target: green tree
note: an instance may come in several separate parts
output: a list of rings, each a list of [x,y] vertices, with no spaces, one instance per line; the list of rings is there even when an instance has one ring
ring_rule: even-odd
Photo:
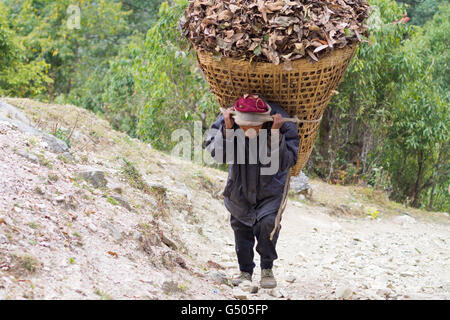
[[[107,66],[104,61],[117,54],[117,50],[124,35],[128,33],[126,17],[129,13],[121,10],[121,3],[104,0],[95,1],[91,0],[66,0],[56,1],[34,0],[24,0],[20,2],[9,0],[4,0],[11,9],[8,18],[10,24],[20,38],[21,42],[26,49],[27,57],[30,61],[44,61],[50,65],[49,75],[54,81],[54,85],[48,88],[48,92],[51,98],[61,94],[68,95],[71,102],[80,102],[81,96],[96,96],[97,92],[92,93],[81,90],[81,92],[71,91],[75,88],[79,88],[86,83],[95,84],[89,80],[100,74],[99,70]],[[82,101],[84,106],[93,109],[93,103]]]
[[[170,139],[173,130],[179,128],[193,129],[193,120],[202,121],[205,130],[218,109],[216,101],[204,79],[199,69],[193,52],[184,49],[187,45],[186,40],[180,38],[178,27],[178,22],[187,5],[187,0],[176,0],[171,7],[166,1],[160,7],[158,20],[148,32],[141,51],[134,64],[136,89],[145,102],[139,116],[138,132],[140,137],[160,149],[169,150],[173,144]]]
[[[356,53],[338,90],[339,94],[333,97],[323,117],[319,134],[320,138],[315,151],[315,158],[324,164],[316,164],[312,168],[321,176],[330,180],[334,173],[349,163],[354,162],[359,172],[364,175],[370,174],[371,170],[375,168],[379,159],[379,154],[382,149],[379,138],[385,136],[385,126],[380,126],[385,120],[384,114],[390,107],[392,98],[396,93],[395,83],[401,81],[402,73],[398,72],[398,66],[402,58],[396,55],[402,45],[402,40],[412,32],[406,23],[394,24],[395,20],[402,17],[403,9],[391,0],[375,0],[370,1],[373,11],[367,23],[370,31],[369,44],[360,44]]]
[[[105,116],[112,124],[115,129],[126,132],[133,137],[137,137],[137,129],[141,107],[145,104],[144,95],[136,90],[135,79],[135,73],[133,67],[134,62],[142,53],[142,44],[144,41],[144,36],[138,35],[133,36],[129,43],[120,48],[119,55],[110,60],[108,69],[105,74],[102,84],[104,91],[101,97]]]
[[[449,101],[448,95],[450,86],[450,58],[449,47],[450,49],[450,38],[448,30],[450,30],[450,2],[443,2],[432,19],[427,22],[422,28],[417,29],[416,36],[407,41],[405,48],[414,53],[426,65],[430,66],[433,74],[432,80],[437,86],[442,96],[446,96]]]
[[[51,83],[51,79],[45,74],[48,66],[44,61],[27,61],[25,49],[18,40],[17,35],[9,27],[7,17],[9,11],[7,7],[0,2],[0,95],[25,97],[38,94],[45,90],[46,85]]]
[[[121,2],[124,9],[131,11],[131,14],[127,18],[127,20],[131,30],[137,31],[140,33],[145,34],[158,19],[158,14],[159,8],[163,0],[154,0],[150,1],[146,0],[126,0]]]
[[[409,203],[415,207],[424,206],[439,208],[448,208],[448,204],[440,202],[443,198],[438,192],[442,192],[441,185],[449,184],[447,131],[448,125],[448,36],[444,33],[448,28],[448,4],[443,4],[434,18],[425,24],[423,28],[409,25],[402,18],[404,9],[391,0],[369,1],[375,10],[368,21],[370,28],[370,45],[360,45],[356,54],[339,89],[339,93],[331,102],[321,124],[320,138],[310,165],[316,172],[330,180],[338,170],[354,170],[354,165],[360,178],[373,186],[392,189],[391,197],[396,200]]]
[[[446,2],[441,0],[403,0],[397,2],[403,4],[407,11],[408,15],[411,19],[411,23],[422,26],[427,21],[433,18],[434,15],[438,10],[440,4]]]
[[[432,187],[435,170],[446,160],[443,155],[445,144],[448,140],[448,127],[449,111],[448,106],[435,91],[433,87],[428,85],[431,80],[431,74],[426,75],[423,79],[419,79],[406,85],[396,98],[395,105],[389,116],[392,120],[388,133],[388,139],[384,151],[383,162],[387,170],[391,173],[394,190],[394,199],[402,201],[406,199],[415,207],[419,207],[424,200],[421,196],[423,191]]]
[[[450,202],[448,197],[443,197],[442,193],[447,194],[450,181],[449,137],[448,133],[449,113],[449,81],[448,77],[449,69],[449,52],[450,38],[446,32],[450,26],[449,19],[450,3],[443,3],[434,17],[421,28],[417,28],[414,36],[407,40],[399,54],[403,56],[407,62],[401,71],[410,81],[400,87],[391,113],[392,125],[389,129],[388,148],[389,152],[385,152],[384,160],[387,168],[392,173],[395,191],[394,196],[399,200],[408,199],[413,206],[420,206],[444,210],[448,210]]]

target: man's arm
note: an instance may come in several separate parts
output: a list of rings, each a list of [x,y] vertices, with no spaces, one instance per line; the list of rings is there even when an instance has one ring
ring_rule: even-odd
[[[279,135],[279,146],[278,150],[279,154],[280,171],[284,171],[296,164],[298,157],[298,151],[300,139],[298,134],[298,130],[296,124],[292,122],[284,122],[283,117],[279,114],[273,115],[274,121],[272,125],[271,131],[271,135]],[[272,149],[271,152],[277,151],[277,149]]]
[[[234,121],[231,116],[230,109],[228,109],[220,115],[212,125],[208,133],[205,144],[207,149],[211,154],[211,155],[217,162],[222,163],[226,163],[226,146],[229,141],[227,138],[227,129],[232,129],[234,125]]]

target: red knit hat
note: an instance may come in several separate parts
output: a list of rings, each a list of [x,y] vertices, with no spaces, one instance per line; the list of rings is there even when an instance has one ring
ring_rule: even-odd
[[[237,100],[234,105],[234,108],[236,111],[248,113],[264,113],[268,111],[269,109],[268,105],[257,95],[250,95],[246,94]]]

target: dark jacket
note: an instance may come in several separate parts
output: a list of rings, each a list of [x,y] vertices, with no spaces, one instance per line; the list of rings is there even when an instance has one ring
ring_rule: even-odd
[[[299,137],[296,124],[287,121],[280,129],[279,158],[279,171],[272,175],[261,175],[261,168],[270,166],[270,164],[262,164],[258,156],[256,164],[250,164],[248,151],[249,139],[245,138],[245,164],[237,164],[237,144],[243,141],[235,138],[233,144],[235,155],[228,167],[229,174],[226,186],[223,193],[225,205],[232,215],[245,225],[251,226],[265,216],[278,211],[282,198],[284,185],[286,180],[288,169],[297,163],[299,141]],[[220,115],[212,126],[206,140],[206,147],[213,157],[223,151],[223,157],[215,160],[222,163],[226,163],[227,148],[227,140],[230,144],[231,139],[225,139],[223,134],[225,124],[223,115]],[[272,102],[267,102],[272,108],[271,114],[279,113],[284,117],[290,117],[279,105]],[[269,136],[272,122],[268,122],[263,125],[263,128],[267,129]],[[233,129],[240,129],[235,123]],[[269,152],[275,152],[270,148],[270,144],[268,147]],[[258,144],[258,151],[260,147]]]

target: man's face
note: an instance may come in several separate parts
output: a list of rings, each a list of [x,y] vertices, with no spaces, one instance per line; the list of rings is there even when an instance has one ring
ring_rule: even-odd
[[[240,125],[240,127],[244,132],[245,136],[251,139],[257,137],[259,133],[259,131],[262,127],[262,124],[258,126],[248,126]]]

